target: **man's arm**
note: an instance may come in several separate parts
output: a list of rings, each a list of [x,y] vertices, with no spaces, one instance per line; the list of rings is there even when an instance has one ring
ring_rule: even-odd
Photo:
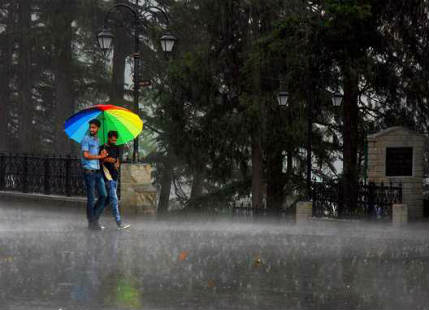
[[[106,158],[108,155],[106,150],[104,149],[101,151],[99,155],[93,155],[89,153],[89,142],[86,136],[82,141],[81,147],[82,153],[84,158],[90,160],[98,160]]]
[[[100,154],[101,155],[93,155],[88,152],[89,151],[85,151],[83,152],[83,156],[85,159],[92,160],[101,160],[105,159],[108,155],[106,150],[102,150]]]
[[[119,169],[119,161],[120,155],[119,150],[117,154],[116,151],[113,151],[113,156],[109,156],[103,159],[102,160],[103,163],[109,163],[114,164],[115,168],[118,169]]]
[[[117,162],[117,160],[115,158],[111,157],[107,157],[103,159],[102,160],[102,161],[107,163],[111,163],[113,164]]]
[[[104,150],[106,153],[108,155],[100,160],[104,163],[114,163],[115,161],[113,157],[111,156],[110,155],[107,151],[106,145],[103,145],[101,148],[100,155]]]

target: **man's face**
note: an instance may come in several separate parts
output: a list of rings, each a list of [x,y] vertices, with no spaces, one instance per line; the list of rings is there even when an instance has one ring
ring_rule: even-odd
[[[115,145],[117,141],[117,137],[113,136],[108,138],[108,143],[111,145]]]
[[[97,134],[99,127],[94,124],[90,124],[89,129],[90,134],[91,136],[95,136]]]

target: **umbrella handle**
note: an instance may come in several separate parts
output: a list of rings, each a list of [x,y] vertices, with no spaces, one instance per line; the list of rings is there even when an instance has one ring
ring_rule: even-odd
[[[102,119],[103,131],[102,144],[106,144],[106,141],[104,140],[105,138],[105,113],[104,115],[105,111],[103,111],[102,114]]]

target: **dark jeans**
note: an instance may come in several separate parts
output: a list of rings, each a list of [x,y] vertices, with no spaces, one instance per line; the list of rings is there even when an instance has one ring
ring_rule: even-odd
[[[107,196],[104,179],[101,171],[91,171],[85,170],[83,171],[86,188],[87,196],[87,217],[89,224],[91,224],[97,221],[101,215],[104,209]],[[98,199],[95,204],[95,193],[96,189],[98,193]]]

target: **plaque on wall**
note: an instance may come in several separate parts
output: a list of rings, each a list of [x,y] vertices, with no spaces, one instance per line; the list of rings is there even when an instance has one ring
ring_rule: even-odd
[[[412,176],[413,170],[413,147],[387,147],[386,150],[386,176]]]

